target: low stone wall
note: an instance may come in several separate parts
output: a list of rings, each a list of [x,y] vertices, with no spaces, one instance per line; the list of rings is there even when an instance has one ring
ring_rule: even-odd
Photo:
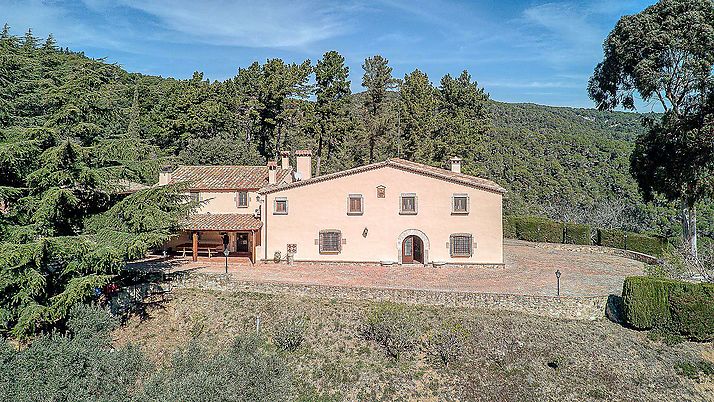
[[[187,273],[176,277],[173,284],[177,288],[186,288],[235,292],[251,292],[273,294],[287,294],[297,296],[377,301],[390,301],[414,304],[456,307],[499,309],[548,317],[583,320],[605,319],[605,312],[608,296],[582,297],[554,297],[507,294],[452,292],[409,289],[368,288],[290,284],[265,282],[258,283],[232,280],[229,274]]]

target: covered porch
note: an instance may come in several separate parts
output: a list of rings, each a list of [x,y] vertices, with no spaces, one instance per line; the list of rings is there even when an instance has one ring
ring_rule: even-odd
[[[173,248],[175,253],[180,256],[186,257],[190,254],[193,261],[198,261],[199,256],[210,259],[217,258],[224,259],[224,249],[229,251],[229,258],[238,257],[247,258],[255,264],[256,246],[260,246],[260,230],[262,223],[252,215],[244,214],[193,214],[182,226],[183,231],[180,237],[181,241],[177,242]]]

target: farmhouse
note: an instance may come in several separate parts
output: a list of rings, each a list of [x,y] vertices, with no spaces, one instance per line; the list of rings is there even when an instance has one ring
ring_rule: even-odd
[[[180,236],[167,245],[167,249],[186,255],[191,254],[195,260],[200,255],[215,256],[227,249],[232,255],[248,257],[251,261],[273,259],[278,252],[283,259],[289,256],[296,261],[417,264],[502,264],[502,197],[506,190],[492,181],[461,173],[461,159],[450,159],[450,169],[442,169],[396,158],[330,174],[312,177],[311,152],[302,150],[295,153],[296,169],[290,167],[290,152],[283,152],[280,166],[271,161],[265,166],[180,166],[173,171],[160,173],[159,185],[187,181],[192,199],[204,202],[199,210],[188,219]]]

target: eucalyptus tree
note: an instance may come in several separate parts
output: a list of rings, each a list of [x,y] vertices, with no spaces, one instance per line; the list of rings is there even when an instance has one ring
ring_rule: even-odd
[[[683,237],[691,255],[697,257],[696,204],[713,194],[714,156],[711,147],[713,133],[710,128],[703,126],[707,113],[706,100],[714,85],[712,70],[714,66],[714,2],[710,0],[663,0],[639,13],[621,18],[604,42],[604,59],[596,67],[588,88],[590,96],[600,109],[613,109],[619,106],[634,110],[636,93],[645,101],[658,103],[664,112],[659,122],[649,120],[647,133],[639,137],[631,161],[631,169],[645,198],[650,201],[658,194],[671,201],[680,201]]]

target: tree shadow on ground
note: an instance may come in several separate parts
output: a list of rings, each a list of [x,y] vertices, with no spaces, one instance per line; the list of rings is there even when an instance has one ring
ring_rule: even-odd
[[[624,327],[628,327],[624,319],[624,307],[623,298],[618,295],[611,294],[608,297],[605,309],[605,316],[612,322]]]

